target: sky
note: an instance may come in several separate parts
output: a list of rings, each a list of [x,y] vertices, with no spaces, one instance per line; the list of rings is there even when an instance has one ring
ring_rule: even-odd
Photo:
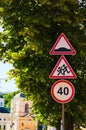
[[[13,65],[12,67],[12,64],[6,63],[2,63],[4,62],[0,61],[0,92],[5,93],[10,92],[17,91],[16,84],[15,85],[15,80],[13,79],[6,82],[6,80],[8,77],[8,76],[7,72],[11,69],[12,69]],[[3,30],[0,26],[0,32],[4,31]]]
[[[6,80],[8,77],[7,71],[8,72],[11,68],[12,70],[12,65],[8,63],[6,63],[0,62],[0,92],[3,92],[1,93],[5,92],[9,92],[16,91],[17,90],[15,82],[15,80],[13,79],[6,82]]]

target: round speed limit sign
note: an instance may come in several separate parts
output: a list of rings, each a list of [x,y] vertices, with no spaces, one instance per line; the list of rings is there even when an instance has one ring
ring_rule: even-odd
[[[66,80],[59,80],[53,84],[51,90],[51,94],[53,98],[56,102],[62,103],[66,103],[70,102],[73,98],[75,94],[75,90],[74,87],[71,82],[70,82]]]

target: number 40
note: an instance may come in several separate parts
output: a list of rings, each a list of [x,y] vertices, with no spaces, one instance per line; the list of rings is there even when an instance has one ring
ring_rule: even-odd
[[[64,95],[68,95],[69,93],[69,89],[67,87],[61,88],[63,87],[60,87],[57,92],[58,93],[61,95],[64,94]]]

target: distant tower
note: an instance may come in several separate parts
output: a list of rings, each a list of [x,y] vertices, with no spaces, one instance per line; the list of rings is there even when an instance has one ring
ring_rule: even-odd
[[[25,95],[22,93],[18,93],[20,94],[15,95],[11,102],[11,114],[17,116],[24,116],[31,113],[31,109],[30,108],[32,105],[32,101],[29,101],[25,100]]]
[[[32,111],[32,103],[34,103],[30,100],[26,100],[25,96],[22,92],[17,94],[16,94],[11,101],[11,110],[10,117],[8,123],[7,130],[37,130],[37,122],[38,124],[37,120],[33,120],[35,116]]]

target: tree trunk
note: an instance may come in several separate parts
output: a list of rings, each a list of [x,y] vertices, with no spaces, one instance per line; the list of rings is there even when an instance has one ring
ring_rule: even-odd
[[[58,122],[58,124],[56,126],[56,130],[60,130],[61,120],[61,118]]]
[[[65,115],[65,119],[64,120],[66,121],[64,123],[66,124],[64,124],[65,128],[64,130],[74,130],[74,117],[68,113],[66,111]]]
[[[74,117],[68,113],[66,111],[64,119],[64,130],[74,130]],[[60,120],[56,127],[56,130],[61,130],[61,126],[60,128],[61,124],[61,122]]]

